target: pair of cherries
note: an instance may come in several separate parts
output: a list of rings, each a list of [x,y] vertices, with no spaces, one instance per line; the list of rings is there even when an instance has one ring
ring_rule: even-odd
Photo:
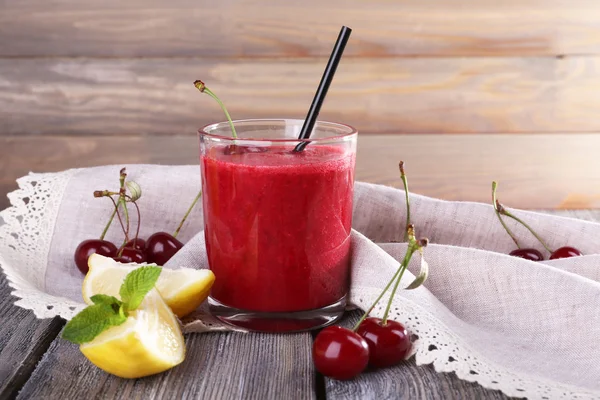
[[[167,232],[156,232],[146,240],[139,238],[132,239],[125,244],[120,255],[117,246],[111,242],[101,239],[91,239],[85,240],[78,245],[74,255],[75,264],[83,274],[87,274],[89,268],[87,262],[90,255],[96,253],[116,260],[123,263],[141,263],[145,262],[154,263],[162,266],[178,251],[183,247],[183,243]]]
[[[114,205],[114,210],[99,239],[91,239],[85,240],[79,244],[74,253],[74,261],[79,270],[86,275],[88,271],[88,257],[95,253],[108,257],[122,263],[139,263],[148,262],[163,266],[174,255],[183,247],[183,243],[176,238],[190,213],[202,195],[200,191],[187,211],[173,235],[166,232],[157,232],[151,235],[145,240],[138,237],[141,223],[141,215],[137,202],[143,194],[139,185],[133,181],[126,180],[127,176],[126,169],[122,168],[119,177],[120,187],[118,193],[105,190],[94,191],[94,197],[109,197]],[[137,230],[133,239],[129,240],[119,249],[114,243],[103,239],[116,214],[126,239],[129,237],[129,214],[127,208],[127,203],[134,204],[138,217]],[[124,224],[119,213],[119,208],[122,204],[126,223]],[[119,202],[114,201],[113,196],[118,196]]]
[[[406,359],[412,345],[407,329],[401,323],[387,319],[393,299],[414,252],[419,251],[422,256],[423,249],[427,244],[427,239],[416,240],[414,227],[410,222],[410,208],[407,177],[404,171],[404,163],[400,162],[399,166],[401,178],[405,189],[406,213],[406,237],[408,245],[406,254],[396,273],[390,280],[379,296],[365,313],[352,330],[338,326],[331,326],[324,329],[316,336],[313,345],[313,361],[317,370],[326,376],[339,380],[346,380],[354,378],[362,372],[369,366],[373,368],[383,368],[395,365]],[[383,318],[368,317],[370,313],[393,284],[395,284],[391,292]],[[405,289],[413,289],[423,284],[427,276],[427,271],[422,269],[417,278]]]
[[[410,336],[404,326],[398,322],[388,319],[384,324],[381,318],[368,317],[364,320],[355,331],[338,326],[331,326],[322,330],[315,339],[313,346],[313,361],[317,370],[326,376],[339,380],[346,380],[351,379],[363,372],[368,366],[375,368],[382,368],[396,365],[405,359],[411,348]]]
[[[543,261],[544,257],[542,253],[536,249],[532,248],[519,248],[510,252],[509,255],[522,258],[533,261]],[[573,247],[569,246],[564,246],[552,251],[549,260],[574,257],[577,256],[581,256],[582,254],[579,250]]]
[[[542,253],[536,249],[532,248],[522,248],[514,234],[503,221],[501,215],[508,217],[513,219],[526,228],[542,245],[550,254],[549,260],[567,258],[579,256],[583,255],[577,248],[569,246],[564,246],[552,251],[547,244],[542,239],[529,225],[506,209],[496,198],[497,182],[493,181],[492,184],[492,201],[495,212],[500,222],[506,231],[518,248],[510,252],[509,255],[533,261],[543,261],[544,257]]]

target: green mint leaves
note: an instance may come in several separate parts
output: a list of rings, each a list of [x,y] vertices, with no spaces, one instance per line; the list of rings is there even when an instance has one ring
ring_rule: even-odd
[[[146,266],[137,269],[128,274],[123,283],[120,289],[120,295],[126,311],[131,311],[137,309],[146,295],[154,286],[161,272],[161,268],[156,266]]]
[[[121,300],[109,295],[99,294],[92,296],[91,299],[94,304],[87,307],[71,319],[66,325],[62,334],[63,338],[77,344],[82,344],[91,341],[102,332],[111,327],[120,325],[127,320],[128,312],[138,308],[149,291],[155,286],[162,269],[156,266],[143,266],[129,273],[126,277],[120,289]]]
[[[98,303],[87,307],[83,310],[67,323],[62,335],[63,338],[77,344],[81,344],[92,340],[105,330],[111,326],[117,326],[125,322],[127,317],[118,312],[119,306],[116,307],[116,312],[113,304],[107,303]]]

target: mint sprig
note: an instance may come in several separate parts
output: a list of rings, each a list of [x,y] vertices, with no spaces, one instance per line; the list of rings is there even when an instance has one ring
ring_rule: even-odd
[[[161,272],[161,268],[156,266],[144,266],[133,271],[126,277],[120,289],[120,295],[126,311],[131,311],[137,309],[146,295],[154,286]]]
[[[102,294],[96,294],[90,298],[94,304],[85,308],[68,322],[63,330],[62,337],[76,344],[82,344],[91,341],[110,327],[123,324],[127,319],[129,312],[138,308],[147,294],[155,285],[162,270],[159,266],[143,266],[129,273],[120,288],[121,301],[113,296]]]

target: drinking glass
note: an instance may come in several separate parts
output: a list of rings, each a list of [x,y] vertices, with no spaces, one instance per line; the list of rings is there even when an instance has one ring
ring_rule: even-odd
[[[350,240],[357,130],[347,125],[317,121],[309,140],[297,140],[304,120],[274,119],[233,121],[238,139],[233,138],[230,123],[224,122],[208,125],[199,131],[205,238],[209,265],[216,278],[209,300],[210,311],[220,319],[230,324],[252,330],[275,332],[309,330],[330,324],[343,314],[349,285],[351,246]],[[302,151],[295,151],[300,142],[308,142]]]

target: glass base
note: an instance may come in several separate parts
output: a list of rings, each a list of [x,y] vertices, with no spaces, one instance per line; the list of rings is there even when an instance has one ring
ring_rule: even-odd
[[[304,311],[292,312],[261,312],[244,310],[231,307],[223,304],[211,297],[207,298],[211,314],[223,322],[236,327],[259,332],[271,332],[275,333],[308,331],[324,327],[333,323],[343,316],[347,301],[346,295],[335,303],[322,308]]]

